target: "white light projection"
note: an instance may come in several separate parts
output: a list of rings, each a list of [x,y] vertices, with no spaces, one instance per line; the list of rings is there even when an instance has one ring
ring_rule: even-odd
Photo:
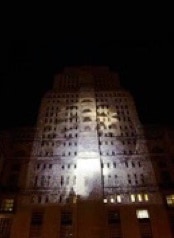
[[[87,159],[83,159],[78,159],[77,164],[77,175],[78,179],[77,190],[77,194],[81,196],[82,199],[89,198],[87,199],[93,198],[91,199],[101,198],[101,182],[100,178],[101,174],[100,167],[100,160],[95,158],[93,159],[89,158]],[[90,158],[90,153],[89,152],[89,156]]]
[[[95,92],[89,85],[87,81],[87,86],[85,89],[84,85],[79,94],[80,99],[79,122],[79,132],[78,145],[77,168],[77,184],[76,188],[77,190],[77,194],[83,199],[102,199],[101,173],[101,163],[100,159],[99,150],[98,140],[96,128],[97,128],[96,117],[96,111]],[[85,80],[89,81],[87,78]]]
[[[62,74],[55,83],[55,87],[53,91],[48,92],[43,98],[40,110],[37,124],[39,131],[33,147],[33,159],[30,160],[29,166],[28,187],[36,197],[41,195],[43,201],[42,191],[48,194],[49,202],[62,201],[66,200],[72,190],[83,199],[101,199],[102,195],[111,196],[110,203],[117,201],[119,203],[123,201],[121,193],[128,192],[137,185],[144,188],[144,182],[148,181],[154,184],[153,177],[148,175],[147,171],[152,171],[149,159],[145,158],[144,154],[148,154],[148,148],[146,148],[145,140],[137,125],[140,124],[134,107],[134,103],[130,95],[125,91],[118,88],[107,88],[110,78],[102,79],[101,83],[107,82],[102,89],[98,86],[100,88],[95,88],[94,81],[99,79],[91,73],[80,75],[76,74],[72,78],[70,73],[67,78]],[[40,179],[43,176],[49,180],[46,184],[50,185],[47,187],[42,187]],[[73,91],[70,86],[75,84],[78,87]],[[127,175],[130,175],[131,181],[127,180]],[[140,182],[140,174],[144,176]],[[54,195],[57,199],[51,199]],[[138,178],[136,182],[135,173]],[[114,78],[115,81],[119,80]]]

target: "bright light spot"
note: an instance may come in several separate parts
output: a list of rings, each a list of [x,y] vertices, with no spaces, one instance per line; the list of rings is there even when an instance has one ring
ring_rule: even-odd
[[[121,195],[117,195],[116,198],[117,198],[117,202],[120,203],[121,203]]]
[[[168,195],[166,196],[166,200],[168,205],[174,205],[174,194],[170,195]]]
[[[89,196],[93,197],[92,196],[96,197],[101,196],[101,192],[100,188],[101,182],[101,164],[99,159],[97,158],[80,158],[78,159],[77,160],[77,176],[76,193],[82,197],[83,198],[88,198]]]
[[[78,165],[79,171],[84,172],[91,172],[89,171],[93,172],[99,169],[99,164],[97,159],[95,160],[94,158],[91,162],[91,159],[83,159],[85,160],[80,160],[78,161]]]
[[[111,203],[114,203],[115,201],[112,197],[110,200]]]
[[[89,158],[93,157],[94,157],[94,158],[99,156],[97,152],[92,152],[94,151],[89,152],[85,151],[84,152],[80,152],[78,153],[78,157],[84,158],[82,157],[89,157],[87,158],[91,157]]]
[[[73,196],[73,203],[76,203],[77,201],[77,196]]]
[[[139,194],[137,196],[139,202],[142,202],[142,196],[143,195]]]
[[[136,214],[138,219],[150,218],[148,217],[150,217],[149,214],[148,210],[136,210]]]
[[[148,194],[144,194],[144,199],[145,201],[149,201],[149,197]]]
[[[135,202],[135,194],[131,194],[131,202]]]
[[[103,171],[103,175],[105,176],[109,174],[109,169],[108,168],[104,168]]]
[[[107,199],[106,198],[102,200],[104,201],[102,202],[107,203]]]

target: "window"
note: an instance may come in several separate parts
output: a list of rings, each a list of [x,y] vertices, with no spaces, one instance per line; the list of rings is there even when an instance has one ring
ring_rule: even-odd
[[[148,194],[144,194],[144,199],[145,201],[149,201],[149,197]]]
[[[32,213],[30,227],[29,237],[32,238],[36,238],[34,237],[41,238],[42,227],[43,221],[43,215],[44,215],[43,211],[33,211]]]
[[[83,113],[88,113],[92,111],[89,109],[85,109],[84,108]]]
[[[41,176],[40,182],[40,186],[45,186],[45,176]]]
[[[84,122],[88,122],[92,120],[91,119],[90,117],[84,117],[83,120]]]
[[[168,206],[173,206],[174,208],[174,194],[170,194],[172,195],[167,195],[166,197],[166,201]]]
[[[135,202],[136,198],[135,194],[131,194],[130,196],[131,200],[131,202]]]
[[[61,176],[61,187],[64,183],[64,178],[65,177]]]
[[[131,178],[129,174],[127,175],[128,183],[131,184]]]
[[[143,201],[142,194],[137,194],[137,199],[140,203],[141,202]]]
[[[72,212],[70,211],[63,211],[61,214],[61,220],[60,235],[61,238],[73,237],[73,219]]]
[[[113,224],[120,223],[120,216],[118,211],[109,211],[108,214],[108,224]]]
[[[121,203],[121,195],[116,195],[116,199],[118,203]]]
[[[104,198],[103,201],[105,203],[107,203],[107,198]]]
[[[11,223],[11,219],[9,218],[0,218],[0,237],[3,238],[9,238],[10,236]]]
[[[114,203],[115,201],[114,197],[113,199],[112,197],[110,200],[111,203]]]
[[[41,211],[34,211],[32,214],[31,221],[31,225],[41,225],[43,222],[43,212]]]
[[[14,199],[7,198],[2,200],[0,210],[4,212],[13,212],[14,208]]]
[[[131,202],[148,202],[149,201],[149,197],[148,194],[131,194],[130,197]]]
[[[136,210],[136,215],[138,219],[149,219],[150,217],[148,210],[143,209],[140,209]]]
[[[73,222],[72,212],[70,211],[63,211],[61,214],[61,226],[71,226]]]
[[[152,236],[152,231],[151,227],[150,218],[149,220],[150,216],[148,210],[144,209],[139,209],[136,211],[136,215],[138,219],[139,223],[139,227],[140,233],[142,238],[151,238]]]
[[[144,180],[144,175],[142,174],[140,175],[141,179],[141,183],[145,184],[144,183],[145,181]]]

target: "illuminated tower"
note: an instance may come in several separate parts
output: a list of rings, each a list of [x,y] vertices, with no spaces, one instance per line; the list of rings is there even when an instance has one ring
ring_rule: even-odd
[[[134,101],[130,93],[120,86],[118,74],[111,71],[106,67],[69,67],[54,77],[54,87],[43,96],[38,115],[36,128],[21,128],[1,135],[1,160],[0,193],[0,237],[5,238],[69,238],[143,238],[147,237],[172,238],[174,223],[174,195],[173,186],[174,180],[173,171],[174,167],[173,162],[174,155],[173,144],[174,137],[172,130],[163,130],[151,127],[143,127],[139,120]]]
[[[147,148],[146,143],[136,111],[133,99],[127,91],[121,88],[117,74],[109,71],[108,67],[82,67],[78,68],[66,68],[62,74],[55,76],[53,89],[45,94],[42,101],[38,117],[36,138],[34,143],[29,165],[28,176],[26,187],[30,196],[26,195],[32,203],[60,203],[75,202],[77,198],[84,200],[100,200],[104,199],[104,202],[119,203],[129,203],[139,201],[158,200],[156,185],[154,175]]]

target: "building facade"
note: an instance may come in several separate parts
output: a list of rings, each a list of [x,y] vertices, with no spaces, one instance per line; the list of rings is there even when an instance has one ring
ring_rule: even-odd
[[[38,115],[36,129],[22,128],[9,133],[7,137],[2,135],[1,142],[1,152],[3,160],[1,164],[1,192],[0,237],[29,238],[43,237],[62,238],[69,237],[80,238],[84,237],[99,238],[148,238],[152,237],[161,238],[169,238],[174,237],[173,229],[174,223],[174,214],[172,209],[174,205],[174,192],[172,188],[174,179],[173,166],[172,131],[152,127],[144,128],[139,120],[135,104],[132,95],[120,85],[118,74],[110,71],[108,67],[69,67],[59,74],[55,76],[53,89],[47,92],[42,99]]]

